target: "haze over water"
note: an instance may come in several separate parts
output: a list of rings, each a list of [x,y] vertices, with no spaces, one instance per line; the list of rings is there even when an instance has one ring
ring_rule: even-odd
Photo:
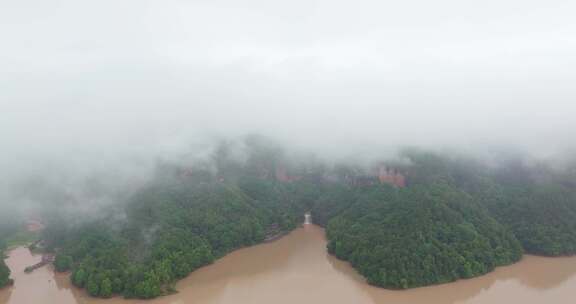
[[[29,255],[28,249],[19,248],[11,252],[7,262],[13,271],[16,284],[13,288],[0,290],[0,304],[17,303],[100,304],[130,304],[143,302],[153,304],[266,304],[273,303],[284,304],[327,303],[338,304],[425,303],[429,304],[452,303],[473,303],[477,304],[500,303],[547,303],[564,304],[573,303],[576,286],[576,257],[550,258],[527,256],[520,262],[511,266],[502,267],[487,275],[472,279],[441,285],[401,291],[392,291],[369,286],[347,263],[337,260],[326,252],[326,242],[323,230],[316,225],[305,225],[280,240],[235,251],[211,265],[194,272],[175,286],[179,293],[149,301],[129,301],[119,298],[106,300],[90,298],[82,291],[70,286],[67,275],[54,274],[50,268],[44,267],[31,274],[22,273],[25,266],[32,264],[41,257]]]

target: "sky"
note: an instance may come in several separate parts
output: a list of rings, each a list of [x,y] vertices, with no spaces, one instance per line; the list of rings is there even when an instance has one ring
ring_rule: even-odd
[[[405,145],[432,147],[460,147],[468,149],[508,146],[539,153],[571,149],[576,141],[576,1],[488,0],[477,2],[446,0],[433,1],[249,0],[242,1],[222,0],[1,0],[0,7],[0,163],[4,175],[67,162],[94,167],[117,159],[132,161],[136,166],[150,157],[173,154],[200,145],[209,138],[232,137],[254,132],[272,136],[292,147],[312,150],[332,157],[370,155]]]

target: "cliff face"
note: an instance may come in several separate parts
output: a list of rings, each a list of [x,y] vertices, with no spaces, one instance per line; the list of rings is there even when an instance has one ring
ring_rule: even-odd
[[[399,172],[395,169],[390,169],[384,166],[381,166],[378,171],[378,178],[381,183],[386,183],[392,185],[396,187],[405,187],[406,185],[406,179],[404,175]]]
[[[299,176],[293,176],[287,173],[287,172],[286,168],[282,166],[278,166],[275,171],[275,174],[276,180],[283,182],[290,182],[299,180],[302,178]]]
[[[383,166],[374,167],[368,174],[364,173],[347,175],[343,178],[349,183],[358,186],[360,185],[367,186],[365,185],[386,184],[401,188],[406,187],[406,178],[399,170],[386,167],[382,165]],[[285,167],[280,165],[275,168],[274,177],[277,181],[284,182],[291,182],[300,180],[302,177],[298,175],[291,175]],[[324,181],[338,180],[338,177],[327,176],[320,178]]]

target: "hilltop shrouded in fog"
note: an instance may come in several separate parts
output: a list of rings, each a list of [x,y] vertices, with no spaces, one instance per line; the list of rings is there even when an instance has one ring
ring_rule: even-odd
[[[513,154],[492,159],[483,159],[459,153],[441,153],[412,148],[402,150],[394,157],[384,155],[381,159],[328,161],[310,154],[291,150],[269,138],[258,135],[249,135],[238,139],[221,141],[193,153],[183,153],[176,157],[160,159],[143,175],[121,178],[117,175],[90,175],[70,183],[45,176],[23,180],[12,188],[12,201],[26,203],[18,212],[28,224],[32,220],[41,222],[42,230],[37,236],[40,250],[56,254],[54,265],[57,272],[72,271],[70,281],[95,297],[107,298],[117,294],[130,298],[153,298],[174,292],[174,283],[196,269],[210,263],[235,249],[277,239],[300,225],[305,212],[311,212],[314,222],[326,228],[329,252],[351,263],[371,284],[392,289],[403,289],[453,281],[481,275],[519,260],[523,252],[550,256],[576,254],[576,212],[575,163],[544,160]],[[2,237],[10,240],[18,225],[18,220],[5,228]]]
[[[174,292],[176,280],[238,248],[273,240],[298,227],[304,213],[310,212],[315,223],[326,228],[329,253],[349,262],[370,284],[393,289],[404,289],[475,277],[520,260],[523,253],[553,256],[576,254],[576,89],[576,29],[574,1],[485,1],[473,4],[456,1],[292,1],[284,3],[259,0],[242,1],[160,0],[139,1],[3,0],[0,9],[0,287],[13,283],[2,258],[9,248],[29,243],[60,271],[71,271],[71,282],[96,297],[152,298]]]
[[[292,150],[311,153],[328,160],[370,161],[393,155],[399,147],[408,146],[463,150],[478,154],[513,149],[541,156],[559,155],[574,147],[574,92],[576,44],[572,14],[575,5],[569,1],[490,1],[470,7],[453,1],[390,3],[363,0],[352,5],[344,1],[293,1],[283,4],[252,0],[239,5],[231,1],[99,1],[95,3],[71,1],[8,0],[0,4],[0,35],[4,41],[0,53],[0,135],[2,150],[0,157],[0,200],[7,202],[6,189],[24,179],[50,179],[45,183],[68,184],[91,175],[115,175],[132,184],[135,177],[148,175],[156,160],[205,153],[214,142],[256,132],[270,136]]]
[[[571,12],[576,8],[572,1],[486,1],[472,5],[451,1],[410,1],[401,3],[364,0],[353,4],[345,1],[293,1],[286,3],[253,0],[239,4],[233,1],[81,1],[7,0],[0,4],[0,35],[3,41],[0,53],[1,156],[2,171],[10,174],[66,164],[99,166],[106,160],[145,158],[186,149],[201,137],[234,137],[249,133],[264,133],[297,148],[304,148],[329,157],[378,157],[380,152],[394,150],[397,146],[456,147],[474,150],[513,147],[545,155],[574,146],[576,58],[576,26]]]

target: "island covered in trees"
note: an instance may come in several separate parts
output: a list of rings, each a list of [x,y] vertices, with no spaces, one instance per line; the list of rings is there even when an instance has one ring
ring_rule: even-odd
[[[498,267],[519,261],[524,253],[551,256],[576,254],[576,166],[569,161],[559,168],[547,162],[528,161],[521,157],[502,158],[495,163],[464,156],[408,148],[392,159],[369,162],[328,162],[309,155],[294,157],[270,140],[259,136],[249,136],[241,142],[226,142],[216,145],[208,157],[196,162],[158,161],[152,177],[125,199],[106,208],[100,216],[79,222],[52,206],[42,214],[46,227],[42,234],[46,249],[57,254],[53,265],[57,271],[69,272],[73,284],[86,290],[91,296],[106,298],[119,295],[129,298],[147,299],[176,292],[174,285],[176,281],[236,249],[273,239],[296,228],[302,223],[304,213],[311,212],[314,223],[326,228],[329,253],[348,262],[373,285],[394,289],[403,289],[442,283],[482,275]],[[0,261],[0,286],[8,282],[9,271]]]

